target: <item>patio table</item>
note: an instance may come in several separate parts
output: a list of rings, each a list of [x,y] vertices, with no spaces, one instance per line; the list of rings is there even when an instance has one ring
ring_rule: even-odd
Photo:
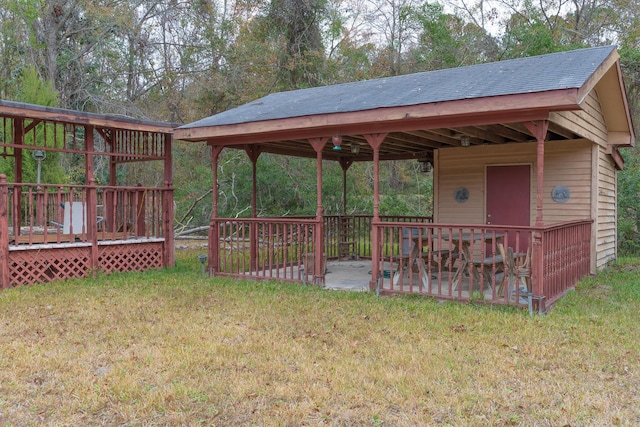
[[[431,237],[432,241],[437,239],[443,242],[450,242],[453,246],[452,254],[459,254],[460,260],[460,267],[456,269],[452,281],[454,290],[456,290],[464,274],[472,275],[474,283],[480,285],[480,272],[476,269],[471,270],[470,266],[473,262],[470,249],[473,242],[484,240],[485,244],[500,240],[504,235],[500,233],[484,233],[478,232],[472,233],[468,232],[458,233],[438,235],[434,233]],[[416,248],[421,240],[424,247],[428,242],[428,236],[418,236],[414,238]]]

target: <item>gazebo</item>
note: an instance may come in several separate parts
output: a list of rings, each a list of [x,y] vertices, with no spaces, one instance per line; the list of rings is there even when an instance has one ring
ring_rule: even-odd
[[[171,170],[171,149],[173,125],[140,120],[118,115],[103,115],[0,100],[0,157],[14,160],[13,179],[8,180],[6,175],[0,175],[0,288],[95,275],[99,272],[135,271],[172,266],[174,262],[173,219],[173,194]],[[78,159],[84,174],[83,184],[40,183],[40,168],[47,168],[47,154],[53,158],[53,152]],[[135,162],[160,162],[163,176],[159,185],[147,183],[124,184],[118,181],[119,166]],[[23,164],[26,156],[33,156],[38,163],[38,182],[23,182]],[[95,165],[99,159],[105,165],[107,182],[96,183]]]
[[[256,195],[255,176],[257,160],[262,152],[317,158],[317,212],[314,218],[256,218],[255,202],[252,218],[218,218],[215,184],[209,235],[208,269],[211,276],[226,275],[324,284],[326,258],[354,257],[371,259],[370,289],[382,293],[410,293],[457,300],[479,300],[499,304],[532,305],[542,313],[586,275],[591,274],[616,258],[616,172],[624,166],[618,148],[633,146],[635,137],[616,48],[604,46],[485,64],[272,94],[225,112],[180,127],[173,132],[176,139],[209,144],[214,184],[217,180],[218,157],[223,148],[245,150],[254,165],[253,201]],[[379,211],[379,162],[394,159],[413,159],[434,165],[434,218],[382,217]],[[345,173],[354,162],[374,162],[373,211],[372,217],[324,216],[322,196],[322,160],[338,161]]]

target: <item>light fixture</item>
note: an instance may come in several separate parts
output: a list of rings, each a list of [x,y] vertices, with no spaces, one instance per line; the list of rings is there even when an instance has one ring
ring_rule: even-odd
[[[32,152],[32,153],[33,158],[37,161],[37,183],[39,186],[41,179],[41,162],[46,159],[46,152],[45,152],[41,150],[37,150]]]
[[[424,173],[428,173],[432,171],[432,165],[430,161],[426,160],[419,160],[420,167],[420,171]]]
[[[351,153],[356,155],[359,154],[360,150],[360,146],[358,142],[352,142],[351,145]]]
[[[471,142],[471,140],[470,136],[466,135],[462,135],[460,138],[461,146],[464,147],[469,147]]]
[[[201,263],[202,269],[202,276],[204,279],[205,275],[205,264],[207,260],[207,255],[205,254],[200,254],[198,257],[199,262]]]
[[[335,151],[340,151],[342,150],[341,145],[342,141],[342,137],[337,135],[332,137],[332,141],[334,146],[333,149]]]

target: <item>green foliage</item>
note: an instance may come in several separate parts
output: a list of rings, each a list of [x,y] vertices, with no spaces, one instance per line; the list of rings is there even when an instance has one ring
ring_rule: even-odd
[[[580,11],[562,16],[558,10],[554,16],[550,11],[554,9],[552,5],[546,5],[549,9],[542,8],[543,2],[539,5],[526,0],[520,13],[514,13],[506,23],[504,34],[501,41],[505,49],[506,57],[521,57],[538,55],[580,48],[588,46],[585,34],[582,38],[576,31],[576,18]]]
[[[43,81],[39,76],[35,67],[30,66],[23,69],[18,84],[16,94],[18,101],[45,106],[57,106],[57,93],[51,82]],[[41,123],[35,126],[25,138],[27,144],[35,144],[41,147],[62,147],[64,143],[64,136],[63,129],[59,128],[57,132],[54,132],[54,125]],[[61,156],[59,152],[45,151],[46,157],[41,164],[41,183],[67,183],[67,177],[60,163]],[[23,162],[22,181],[33,183],[37,182],[37,162],[33,157],[33,151],[26,149],[23,153]],[[0,158],[0,173],[6,174],[9,180],[15,180],[14,172],[15,162],[15,157]],[[7,134],[13,132],[9,128]]]
[[[209,1],[181,2],[146,2],[78,0],[59,2],[0,0],[0,98],[175,122],[188,122],[229,109],[276,91],[458,66],[608,43],[618,43],[631,111],[636,123],[640,122],[640,10],[636,2],[600,0],[559,4],[552,1],[505,1],[498,11],[485,2],[460,2],[445,10],[442,3],[411,0],[374,0],[348,3],[324,0],[261,0],[230,3]],[[258,162],[258,214],[263,215],[314,215],[316,210],[315,161],[262,155]],[[432,178],[415,172],[415,164],[390,162],[381,168],[381,213],[425,215],[431,212]],[[174,182],[178,219],[212,187],[209,150],[198,144],[174,144]],[[244,216],[250,214],[251,163],[242,150],[226,150],[221,157],[219,210],[221,216]],[[637,189],[637,154],[623,151],[627,160],[627,170],[621,173],[619,219],[621,250],[636,253],[639,223],[633,197]],[[372,213],[372,169],[367,163],[352,165],[347,174],[347,213]],[[49,152],[42,169],[44,182],[83,182],[83,161]],[[338,165],[326,161],[324,167],[323,209],[329,214],[343,211],[342,171]],[[157,165],[132,165],[118,169],[118,182],[162,182],[162,174]],[[193,208],[185,220],[194,225],[206,224],[212,212],[207,196]],[[35,181],[35,163],[30,155],[24,155],[24,179]],[[0,158],[0,171],[13,175],[13,158]],[[98,182],[108,182],[108,169],[95,166]],[[50,95],[54,87],[59,90],[59,100]],[[42,139],[42,127],[35,130]]]
[[[618,177],[618,244],[621,256],[627,255],[640,254],[640,207],[638,203],[638,196],[640,193],[640,156],[637,150],[622,150],[625,161],[625,169],[619,172]]]
[[[313,0],[309,1],[297,0],[272,0],[267,18],[269,22],[270,37],[283,47],[279,51],[279,65],[281,76],[285,81],[289,88],[295,88],[316,86],[320,79],[320,74],[324,59],[324,49],[319,24],[326,10],[326,4],[324,0]]]
[[[470,65],[495,58],[497,54],[497,43],[482,29],[473,23],[468,23],[458,16],[444,13],[444,7],[437,3],[424,3],[420,8],[417,15],[417,19],[421,27],[421,32],[419,38],[420,44],[412,53],[415,61],[419,64],[421,69],[430,70],[448,68],[466,65]]]

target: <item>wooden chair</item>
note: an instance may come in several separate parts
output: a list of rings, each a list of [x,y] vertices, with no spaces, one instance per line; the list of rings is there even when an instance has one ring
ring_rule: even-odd
[[[398,267],[393,275],[392,282],[394,286],[400,282],[400,278],[404,275],[404,271],[412,268],[414,273],[422,272],[422,281],[424,286],[428,287],[430,282],[424,265],[423,258],[419,256],[420,251],[413,239],[417,236],[419,236],[420,230],[417,228],[402,227],[401,253],[392,257],[390,261],[398,263]]]
[[[504,253],[504,247],[500,242],[497,246],[499,251],[498,255],[488,256],[483,259],[479,260],[472,260],[473,268],[477,271],[482,271],[483,273],[485,282],[491,286],[492,280],[492,272],[495,264],[495,271],[499,272],[504,270],[504,261],[505,257],[500,251],[501,246]]]
[[[415,245],[412,239],[412,235],[416,229],[403,227],[401,230],[402,236],[400,253],[391,257],[391,261],[397,263],[398,265],[392,279],[393,286],[397,285],[404,273],[404,269],[408,269],[410,264]]]
[[[531,258],[529,248],[526,253],[514,254],[513,248],[508,247],[506,254],[503,246],[499,243],[498,248],[505,260],[505,273],[497,292],[499,295],[503,293],[505,285],[507,286],[507,297],[510,301],[517,293],[518,289],[524,289],[528,292],[531,292],[530,277],[530,264]]]

